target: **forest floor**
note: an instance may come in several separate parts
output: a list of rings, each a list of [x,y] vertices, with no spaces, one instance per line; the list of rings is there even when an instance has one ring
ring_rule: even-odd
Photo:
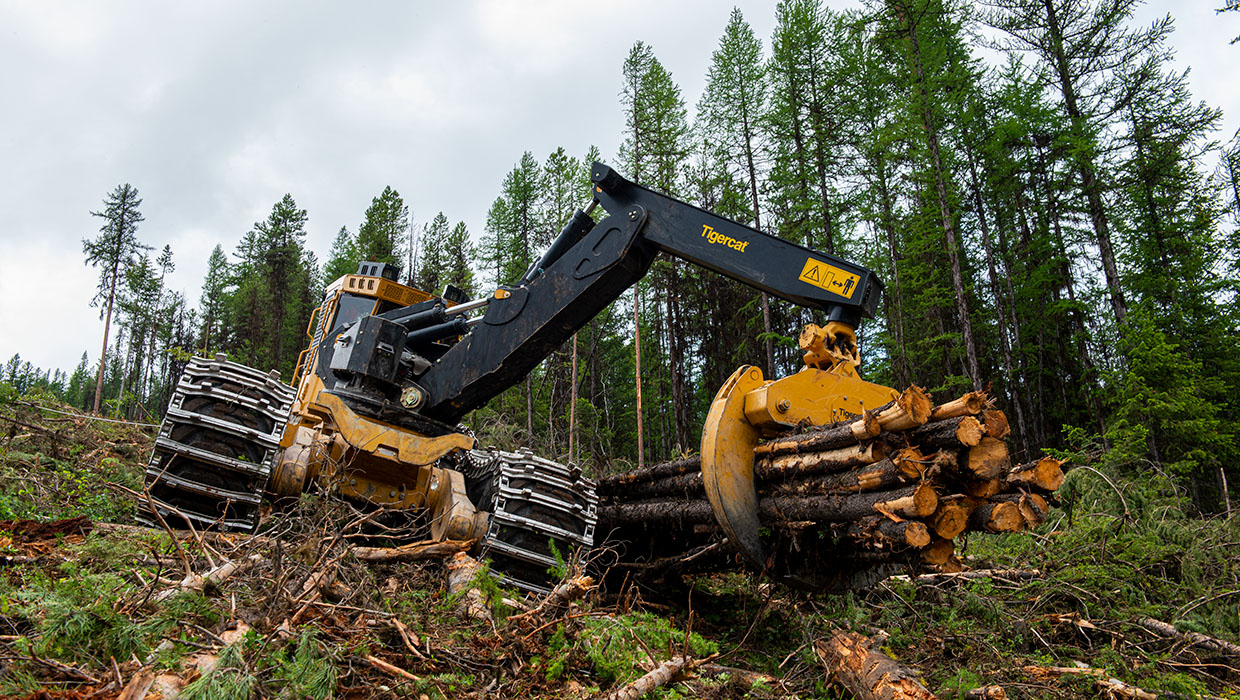
[[[449,592],[448,557],[402,562],[363,561],[349,534],[367,531],[369,540],[407,536],[390,520],[376,533],[374,521],[331,499],[310,497],[266,519],[259,537],[170,534],[131,525],[153,429],[91,420],[57,405],[0,393],[0,696],[24,698],[474,697],[587,698],[619,689],[675,655],[702,661],[692,676],[663,685],[650,698],[847,698],[814,650],[837,629],[867,635],[940,698],[963,698],[971,689],[998,684],[1009,698],[1240,697],[1240,573],[1240,521],[1188,517],[1161,476],[1130,483],[1091,466],[1073,471],[1060,495],[1065,505],[1038,531],[1016,535],[972,535],[964,554],[972,571],[1009,572],[981,577],[892,578],[863,593],[809,596],[738,573],[695,578],[677,586],[596,588],[568,606],[521,614],[539,602],[501,588],[483,568],[467,594]],[[216,583],[194,577],[232,562],[238,570]]]

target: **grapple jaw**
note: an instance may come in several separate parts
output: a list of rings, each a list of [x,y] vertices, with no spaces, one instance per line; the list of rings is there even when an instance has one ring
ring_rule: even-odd
[[[761,439],[802,425],[826,425],[856,418],[899,397],[898,391],[862,380],[856,374],[858,352],[854,333],[846,324],[832,323],[825,329],[810,324],[801,334],[800,342],[807,364],[799,373],[768,382],[759,368],[747,365],[738,369],[722,386],[711,405],[704,428],[701,449],[701,466],[704,486],[716,520],[743,559],[758,571],[767,568],[761,538],[762,526],[754,477],[755,448]]]

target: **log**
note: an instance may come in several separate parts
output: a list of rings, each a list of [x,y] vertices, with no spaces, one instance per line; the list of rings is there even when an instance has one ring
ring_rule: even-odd
[[[965,700],[1007,700],[1006,690],[1001,686],[997,685],[990,685],[969,690],[965,695]]]
[[[656,526],[668,526],[672,529],[679,531],[696,524],[714,523],[715,519],[710,504],[704,499],[688,501],[662,501],[606,505],[598,507],[598,520],[602,532],[615,528],[645,525]]]
[[[787,454],[778,456],[764,455],[757,458],[755,465],[755,477],[760,480],[770,481],[805,475],[834,472],[876,462],[885,458],[885,451],[882,445],[878,443],[869,444],[801,454]]]
[[[975,480],[967,482],[964,488],[965,493],[973,497],[981,499],[987,499],[992,497],[1001,492],[1004,484],[1000,478],[986,480]]]
[[[985,502],[979,504],[971,515],[969,523],[970,527],[975,530],[982,530],[994,533],[1009,532],[1017,532],[1024,528],[1024,519],[1016,503],[997,502],[999,503]]]
[[[1007,445],[1002,441],[991,437],[985,437],[980,442],[961,455],[959,465],[961,472],[972,478],[981,479],[992,479],[999,478],[1008,473],[1011,466]]]
[[[940,571],[944,573],[961,573],[964,569],[963,561],[958,556],[952,555],[945,564],[940,565]]]
[[[1014,486],[1039,489],[1048,492],[1056,491],[1061,487],[1065,479],[1061,461],[1051,457],[1044,457],[1036,461],[1016,466],[1010,470],[1006,478],[1008,484]]]
[[[989,500],[996,502],[1014,503],[1017,507],[1027,528],[1034,528],[1044,523],[1049,515],[1050,506],[1044,497],[1035,493],[1025,493],[1021,494],[998,494],[990,497]]]
[[[927,564],[934,565],[942,565],[947,563],[952,557],[955,550],[953,541],[949,539],[936,539],[932,543],[922,550],[922,561]]]
[[[1182,632],[1169,623],[1147,617],[1137,621],[1142,627],[1161,636],[1179,639],[1193,645],[1224,654],[1236,658],[1240,658],[1240,646],[1220,639],[1196,632]]]
[[[661,478],[653,481],[636,483],[626,486],[623,491],[625,500],[654,498],[659,497],[667,498],[672,497],[688,498],[704,494],[703,475],[699,472],[692,472],[686,474]]]
[[[941,447],[972,447],[978,445],[984,437],[983,425],[974,416],[961,416],[927,424],[904,433],[909,441],[920,446]]]
[[[459,552],[468,551],[475,544],[475,540],[452,540],[436,541],[432,540],[408,544],[392,548],[370,547],[352,547],[353,555],[360,560],[372,563],[408,562],[447,558]]]
[[[940,498],[938,507],[930,520],[930,528],[938,537],[950,540],[957,536],[967,528],[970,515],[976,506],[976,501],[963,494],[957,494]]]
[[[493,615],[482,592],[476,584],[476,579],[482,568],[479,562],[464,552],[457,552],[452,563],[448,564],[448,575],[447,586],[450,595],[460,596],[458,604],[465,614],[476,619],[493,622]]]
[[[617,475],[605,477],[599,480],[596,489],[599,494],[607,494],[620,492],[625,487],[633,484],[700,471],[701,467],[700,456],[694,456],[678,460],[656,464],[636,469]]]
[[[891,432],[905,430],[922,425],[929,420],[933,406],[929,396],[925,391],[914,385],[905,390],[899,397],[888,404],[876,410],[878,420],[884,431]]]
[[[1002,411],[995,409],[987,410],[982,413],[982,422],[987,436],[998,439],[1002,439],[1006,437],[1010,434],[1010,426],[1006,414]]]
[[[801,480],[790,480],[780,483],[772,493],[780,495],[798,495],[840,493],[853,493],[893,489],[907,480],[905,475],[889,458],[843,472],[823,475]],[[759,491],[764,486],[760,482]]]
[[[915,447],[906,447],[897,452],[890,459],[903,473],[911,479],[920,479],[924,477],[928,466],[926,457]]]
[[[923,518],[932,514],[937,506],[937,497],[932,486],[924,483],[891,491],[850,494],[836,494],[798,498],[762,498],[759,503],[760,516],[764,522],[792,521],[843,522],[855,520],[877,513],[888,514],[906,518]]]
[[[956,400],[934,407],[929,418],[931,422],[968,415],[976,415],[984,409],[987,399],[985,392],[976,391],[967,393]]]
[[[929,531],[924,523],[917,521],[893,521],[883,516],[870,516],[848,525],[847,534],[858,541],[867,542],[877,541],[885,544],[918,548],[924,547],[931,542]]]
[[[859,700],[935,700],[935,696],[916,680],[916,674],[879,651],[873,641],[859,634],[836,630],[828,640],[815,642],[815,649],[820,661],[827,670],[830,677]]]
[[[755,448],[755,453],[775,455],[831,449],[856,445],[881,433],[881,426],[874,411],[865,411],[861,418],[852,422],[825,428],[816,429],[809,432],[774,439]]]

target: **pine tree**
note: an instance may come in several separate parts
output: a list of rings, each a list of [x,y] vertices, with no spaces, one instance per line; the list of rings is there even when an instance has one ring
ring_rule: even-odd
[[[458,222],[443,241],[442,254],[444,261],[442,276],[443,284],[452,284],[471,298],[480,292],[475,284],[474,273],[471,263],[475,256],[475,251],[470,239],[468,229],[464,222]]]
[[[450,223],[443,212],[438,212],[436,216],[424,227],[420,245],[420,259],[414,286],[430,294],[442,293],[446,280],[445,272],[447,260],[445,242],[450,233]]]
[[[409,224],[409,208],[396,190],[387,185],[382,193],[373,199],[365,214],[365,220],[359,228],[355,245],[356,262],[361,260],[381,262],[400,266],[404,257],[403,243]]]
[[[230,279],[228,260],[221,245],[217,244],[209,257],[207,271],[203,284],[199,304],[202,319],[201,342],[200,347],[203,355],[209,355],[214,347],[223,343],[221,336],[224,325],[227,302],[227,291]]]
[[[342,226],[333,241],[323,273],[326,281],[331,282],[347,274],[351,274],[357,271],[360,260],[355,241],[347,227]]]
[[[124,275],[134,261],[134,256],[149,247],[142,244],[136,238],[137,227],[144,219],[139,209],[142,202],[135,187],[126,183],[116,187],[104,200],[105,206],[103,212],[91,212],[92,216],[100,217],[105,221],[100,230],[100,235],[94,240],[83,240],[83,251],[86,256],[86,264],[100,268],[100,276],[96,294],[90,305],[100,307],[101,318],[105,320],[102,355],[106,357],[108,339],[118,287]],[[99,413],[105,365],[101,362],[97,377],[93,412]]]
[[[717,50],[713,53],[706,89],[699,103],[699,120],[718,148],[725,166],[739,173],[749,192],[752,210],[749,219],[757,230],[763,229],[759,196],[761,159],[765,147],[764,136],[759,128],[767,109],[767,76],[760,43],[739,9],[734,8]],[[763,324],[765,359],[764,368],[768,377],[773,373],[775,361],[769,298],[764,291],[760,296]]]

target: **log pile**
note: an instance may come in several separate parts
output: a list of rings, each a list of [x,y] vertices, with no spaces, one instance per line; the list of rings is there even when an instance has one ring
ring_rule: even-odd
[[[1009,433],[1008,421],[984,392],[973,392],[937,406],[923,390],[913,386],[889,404],[843,423],[776,435],[755,447],[754,478],[758,493],[769,570],[786,579],[820,587],[866,586],[877,572],[912,567],[919,570],[960,571],[962,564],[955,554],[955,540],[969,532],[1017,532],[1043,524],[1065,477],[1060,461],[1050,457],[1014,465],[1004,439]],[[677,552],[696,552],[721,537],[704,490],[698,457],[649,466],[600,481],[599,533],[629,544],[620,568],[676,570],[679,562],[698,570],[729,565],[729,556],[678,558]]]

